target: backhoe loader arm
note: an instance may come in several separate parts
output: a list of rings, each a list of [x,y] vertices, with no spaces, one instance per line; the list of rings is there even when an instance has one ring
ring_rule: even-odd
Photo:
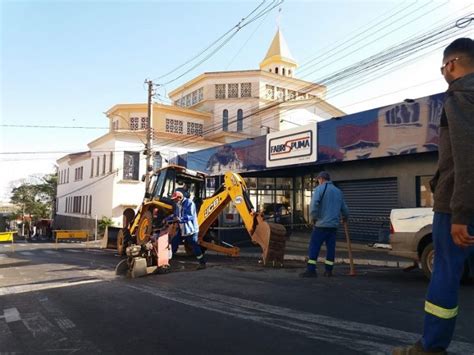
[[[282,263],[284,251],[286,230],[282,225],[274,224],[270,224],[264,221],[263,216],[255,211],[250,200],[245,182],[241,176],[235,173],[227,172],[224,176],[224,182],[219,189],[215,192],[213,196],[204,200],[198,215],[199,231],[199,244],[209,249],[226,253],[227,255],[237,256],[239,252],[239,248],[234,247],[228,248],[220,246],[204,241],[203,238],[212,224],[225,207],[232,201],[241,217],[245,227],[249,233],[253,242],[260,245],[263,253],[262,258],[264,263],[270,262],[277,262]]]

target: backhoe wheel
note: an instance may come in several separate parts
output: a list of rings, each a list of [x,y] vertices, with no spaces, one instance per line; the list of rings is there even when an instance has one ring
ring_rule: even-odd
[[[120,229],[117,235],[117,244],[116,246],[118,255],[122,256],[125,255],[125,248],[126,250],[125,240],[124,242],[125,237],[122,229]]]
[[[150,211],[146,211],[141,217],[138,225],[136,239],[137,237],[137,244],[141,245],[146,243],[150,238],[152,231],[152,214]]]

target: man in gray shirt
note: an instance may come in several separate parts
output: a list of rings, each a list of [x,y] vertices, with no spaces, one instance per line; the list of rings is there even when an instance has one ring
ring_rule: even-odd
[[[474,41],[469,38],[458,38],[445,49],[441,69],[441,73],[449,85],[446,95],[439,130],[439,147],[438,170],[432,182],[434,197],[433,241],[435,252],[433,273],[426,297],[423,335],[415,345],[403,348],[394,348],[393,355],[412,354],[445,354],[453,336],[458,308],[458,293],[461,276],[465,261],[474,246]]]

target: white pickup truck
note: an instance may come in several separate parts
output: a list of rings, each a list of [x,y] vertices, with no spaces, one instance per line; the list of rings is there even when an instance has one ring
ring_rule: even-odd
[[[390,241],[392,249],[389,253],[395,255],[408,258],[416,262],[423,271],[426,277],[430,278],[433,269],[434,253],[432,238],[432,228],[433,212],[431,208],[408,208],[406,209],[392,209],[390,217],[391,224]],[[474,252],[466,263],[462,279],[466,280],[470,275],[470,269],[473,269],[474,262]]]

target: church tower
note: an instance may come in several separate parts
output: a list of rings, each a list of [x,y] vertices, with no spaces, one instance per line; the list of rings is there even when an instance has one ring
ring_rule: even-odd
[[[288,77],[293,77],[297,64],[293,58],[290,52],[286,42],[279,28],[278,29],[274,37],[265,57],[260,64],[260,69],[266,71],[280,75]]]

